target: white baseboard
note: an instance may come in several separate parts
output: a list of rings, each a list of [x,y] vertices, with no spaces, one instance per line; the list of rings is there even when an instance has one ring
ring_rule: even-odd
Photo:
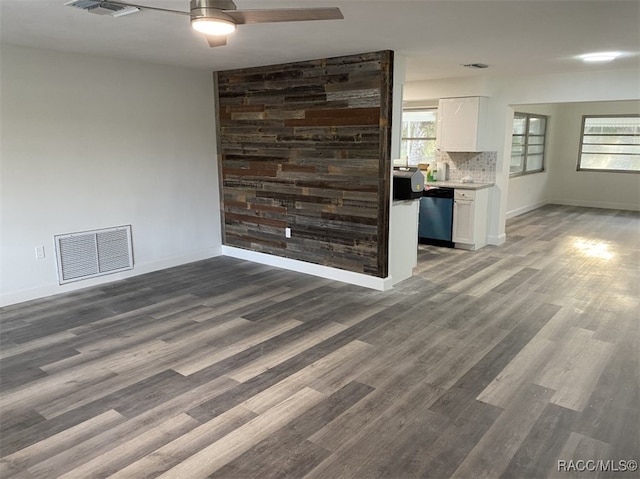
[[[489,235],[488,238],[488,243],[489,245],[498,246],[506,242],[506,235],[507,234],[503,233],[502,234],[495,236],[497,235]]]
[[[506,213],[506,220],[534,210],[548,204],[548,201],[540,201],[535,203],[511,210]]]
[[[359,273],[352,272],[306,262],[238,248],[222,245],[222,255],[267,265],[329,279],[381,291],[385,291],[392,288],[392,282],[391,277],[383,278],[379,278]]]
[[[547,201],[542,201],[506,212],[506,220],[529,212],[548,204],[552,204],[568,206],[575,206],[596,208],[625,210],[636,211],[640,211],[640,204],[617,203],[598,201],[585,201],[569,199],[559,199],[555,198]]]
[[[222,255],[222,246],[216,246],[184,256],[166,258],[156,261],[138,263],[136,262],[133,269],[127,271],[71,283],[61,285],[56,282],[29,289],[0,294],[0,306],[6,306],[36,299],[43,298],[54,295],[88,288],[152,272],[177,266],[210,258]]]
[[[217,246],[193,254],[177,257],[173,257],[151,262],[136,262],[132,270],[61,285],[56,282],[24,290],[5,293],[0,294],[0,307],[69,292],[80,290],[156,271],[215,257],[222,255],[277,267],[381,291],[392,289],[392,277],[379,278],[362,274],[290,259],[228,246]]]
[[[635,211],[640,211],[640,204],[618,203],[598,201],[587,201],[555,198],[548,201],[549,204],[553,204],[569,206],[575,206],[608,209],[613,209]]]

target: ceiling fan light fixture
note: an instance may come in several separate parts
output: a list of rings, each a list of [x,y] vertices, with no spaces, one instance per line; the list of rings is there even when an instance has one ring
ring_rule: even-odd
[[[227,35],[234,32],[236,29],[235,23],[222,19],[201,17],[199,18],[195,18],[191,20],[191,27],[195,30],[206,35],[220,36]]]

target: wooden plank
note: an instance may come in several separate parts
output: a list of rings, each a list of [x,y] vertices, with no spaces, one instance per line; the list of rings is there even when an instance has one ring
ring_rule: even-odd
[[[244,382],[253,377],[290,358],[316,344],[330,337],[340,331],[344,330],[347,326],[336,323],[329,323],[323,328],[310,335],[305,336],[302,340],[290,343],[283,347],[271,353],[262,356],[256,360],[242,367],[228,373],[227,376],[239,382]]]
[[[393,60],[392,52],[385,51],[328,59],[221,72],[217,73],[220,135],[221,178],[224,186],[222,206],[225,244],[381,277],[387,276],[387,240],[390,175],[389,141]],[[334,247],[331,235],[316,236],[314,243],[304,243],[310,236],[295,236],[284,241],[282,236],[264,227],[282,228],[299,224],[298,219],[307,216],[319,217],[317,207],[355,192],[366,193],[367,199],[358,204],[362,215],[327,209],[323,220],[339,225],[346,235],[362,222],[376,226],[378,233],[352,242],[348,250]],[[247,214],[228,208],[234,206],[250,212],[264,211],[251,198],[255,198],[283,213],[288,219]],[[314,194],[318,190],[334,191],[336,196]],[[379,256],[372,261],[370,253],[373,249]]]
[[[503,473],[502,477],[547,477],[548,471],[557,470],[557,462],[559,455],[571,433],[572,429],[579,423],[579,413],[553,404],[549,403],[534,425]]]
[[[48,458],[58,454],[88,439],[103,430],[127,420],[124,416],[113,410],[109,410],[104,413],[91,418],[75,426],[69,428],[4,457],[0,463],[0,476],[5,477],[22,469],[31,467]]]
[[[181,436],[199,425],[196,420],[185,414],[180,414],[153,428],[121,444],[107,452],[96,457],[89,461],[85,462],[59,477],[67,479],[74,479],[80,477],[109,477],[140,457],[144,456],[177,437]],[[63,467],[68,469],[71,465],[67,464]],[[57,467],[56,470],[62,470],[62,467]]]
[[[385,452],[390,450],[399,437],[411,429],[412,424],[428,422],[437,423],[441,420],[437,414],[429,411],[428,407],[442,394],[442,390],[424,382],[419,382],[401,393],[400,397],[390,406],[371,418],[370,422],[360,429],[350,430],[348,439],[338,446],[336,450],[305,477],[309,479],[336,477],[371,477],[370,474],[361,475],[361,470],[371,463],[375,463]],[[314,435],[311,440],[316,443],[318,435]],[[374,392],[367,397],[373,399]]]
[[[480,394],[476,399],[499,407],[506,408],[521,388],[528,383],[532,382],[536,375],[540,370],[549,360],[557,347],[557,343],[541,338],[534,338],[523,348]]]
[[[533,382],[556,390],[551,402],[570,409],[581,411],[588,405],[588,400],[613,350],[613,344],[593,339],[594,332],[578,328],[571,328],[568,339],[564,347],[556,351],[543,370],[537,376]]]
[[[370,393],[372,388],[356,382],[352,382],[347,385],[295,419],[279,431],[265,439],[243,454],[220,469],[210,477],[212,478],[233,476],[238,477],[259,477],[264,478],[293,477],[300,478],[325,458],[330,453],[325,449],[317,446],[306,439],[317,430],[337,417]]]
[[[614,471],[620,467],[619,463],[612,459],[611,448],[609,444],[572,432],[568,438],[564,446],[559,452],[557,457],[557,461],[547,472],[547,477],[551,479],[558,479],[564,477],[579,477],[588,474],[592,477],[603,477],[607,471],[599,469],[599,464],[603,464],[602,468],[607,467]],[[577,470],[583,464],[590,469],[583,471]],[[571,464],[575,465],[579,464],[581,465],[572,469]],[[608,465],[607,461],[612,461]]]
[[[517,397],[507,409],[496,420],[452,475],[452,479],[473,477],[478,478],[491,478],[500,477],[514,455],[553,395],[554,391],[535,385],[530,385],[519,391]]]
[[[307,386],[328,395],[332,394],[355,378],[361,372],[357,369],[375,353],[376,348],[360,341],[354,341],[316,361],[280,382],[247,400],[242,405],[259,414],[269,409],[294,393],[301,390]]]
[[[254,413],[241,406],[238,406],[197,427],[123,468],[108,477],[124,479],[135,477],[155,476],[177,465],[191,455],[223,437],[256,417]]]
[[[159,477],[164,478],[187,477],[195,479],[204,478],[248,450],[259,442],[280,429],[296,417],[319,403],[326,396],[309,388],[304,388],[284,401],[240,427],[224,437],[194,454]]]
[[[251,347],[292,328],[302,323],[296,320],[286,320],[277,325],[266,330],[251,334],[247,334],[242,340],[234,342],[232,345],[217,350],[213,353],[205,356],[196,361],[192,358],[189,360],[183,360],[176,363],[172,368],[183,375],[188,376],[219,361]]]

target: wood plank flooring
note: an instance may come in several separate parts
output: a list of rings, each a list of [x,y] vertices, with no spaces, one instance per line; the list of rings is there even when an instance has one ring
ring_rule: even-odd
[[[415,276],[384,293],[229,258],[216,258],[68,294],[1,309],[0,373],[0,477],[33,478],[419,478],[640,477],[638,471],[621,471],[619,461],[640,460],[640,214],[631,212],[548,205],[508,221],[506,244],[473,252],[421,245]],[[584,472],[558,470],[558,461],[607,460],[609,471]]]

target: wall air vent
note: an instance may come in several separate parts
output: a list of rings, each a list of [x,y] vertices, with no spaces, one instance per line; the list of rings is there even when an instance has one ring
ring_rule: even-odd
[[[110,15],[116,17],[127,15],[133,13],[139,12],[140,8],[112,3],[108,1],[90,0],[72,0],[64,4],[67,6],[71,6],[82,9],[91,13],[103,15]]]
[[[59,283],[61,284],[104,275],[117,272],[133,269],[133,262],[131,232],[131,225],[54,236],[57,258]]]

